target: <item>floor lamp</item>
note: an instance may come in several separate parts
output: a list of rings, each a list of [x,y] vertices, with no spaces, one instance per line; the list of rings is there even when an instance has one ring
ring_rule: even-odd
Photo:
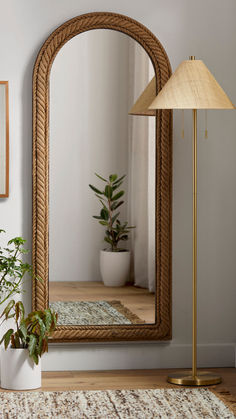
[[[192,109],[193,113],[193,255],[192,278],[193,282],[192,301],[193,308],[192,321],[192,372],[185,372],[173,374],[167,377],[168,382],[179,385],[191,385],[195,386],[216,384],[221,382],[221,378],[208,372],[201,372],[197,371],[197,109],[235,109],[235,107],[203,62],[200,60],[195,60],[195,56],[191,56],[189,60],[183,61],[172,75],[163,88],[148,108],[152,110],[163,109]]]

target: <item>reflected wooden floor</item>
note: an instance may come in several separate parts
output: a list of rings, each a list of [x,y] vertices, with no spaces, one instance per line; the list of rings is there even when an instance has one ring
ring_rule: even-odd
[[[102,282],[94,282],[49,282],[49,298],[50,302],[59,301],[79,301],[118,300],[133,313],[143,320],[147,323],[155,323],[155,295],[151,293],[146,289],[139,288],[134,286],[114,287],[105,287]]]

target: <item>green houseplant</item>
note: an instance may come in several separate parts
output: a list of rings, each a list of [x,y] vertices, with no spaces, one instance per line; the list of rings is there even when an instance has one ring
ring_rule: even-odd
[[[23,247],[26,241],[21,237],[15,237],[8,241],[6,246],[0,247],[0,320],[0,329],[4,322],[15,322],[15,331],[12,327],[4,333],[0,343],[4,342],[5,350],[1,350],[1,386],[6,388],[19,390],[24,389],[31,389],[40,387],[41,383],[41,355],[48,349],[48,339],[56,325],[57,315],[49,310],[29,313],[26,318],[24,307],[21,301],[16,302],[12,300],[8,302],[9,299],[16,295],[20,294],[25,291],[22,287],[27,280],[34,277],[33,272],[32,266],[28,263],[24,261],[24,257],[29,251]],[[0,233],[6,233],[1,228]],[[38,280],[43,281],[39,278],[35,277]]]
[[[16,237],[10,240],[9,240],[6,247],[0,247],[0,309],[3,304],[11,297],[22,292],[22,286],[25,281],[26,274],[29,274],[32,278],[32,267],[30,264],[23,261],[23,256],[27,254],[28,250],[24,248],[25,240],[21,237]],[[6,230],[0,229],[0,233],[5,233]]]
[[[124,190],[120,189],[126,175],[120,177],[116,174],[111,174],[107,179],[95,173],[95,174],[103,183],[103,187],[99,188],[93,185],[89,184],[89,186],[93,191],[98,199],[102,207],[99,215],[94,215],[93,218],[97,219],[101,225],[105,227],[105,233],[104,240],[109,247],[100,251],[100,270],[104,284],[108,286],[123,286],[129,277],[130,265],[130,251],[124,248],[120,245],[129,239],[129,234],[131,229],[136,228],[133,226],[129,226],[127,222],[121,222],[119,218],[120,214],[118,210],[124,203],[123,197],[125,193]]]
[[[48,349],[48,339],[52,334],[55,329],[57,322],[57,314],[53,312],[48,308],[43,311],[34,311],[30,313],[25,317],[25,311],[23,303],[20,301],[11,300],[1,314],[2,323],[10,319],[14,319],[15,327],[7,330],[2,337],[0,343],[4,342],[5,350],[2,351],[1,358],[1,386],[4,388],[19,390],[37,388],[41,386],[41,357]]]

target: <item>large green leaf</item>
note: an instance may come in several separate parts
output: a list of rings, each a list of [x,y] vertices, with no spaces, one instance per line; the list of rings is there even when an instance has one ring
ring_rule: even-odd
[[[25,318],[26,325],[30,324],[32,321],[33,316],[36,314],[40,314],[40,311],[33,311],[26,317],[28,318]]]
[[[119,199],[120,197],[124,195],[125,192],[123,190],[119,192],[111,198],[111,201],[115,201]]]
[[[118,176],[116,175],[118,174],[111,174],[109,177],[110,182],[112,182],[112,183],[116,181]]]
[[[99,221],[100,224],[104,226],[109,226],[109,223],[106,221]]]
[[[15,305],[15,301],[13,300],[11,300],[5,308],[2,313],[0,317],[3,317],[1,316],[5,315],[5,318],[8,319],[9,313],[14,306]]]
[[[37,351],[38,355],[40,355],[41,357],[42,351],[43,338],[44,337],[40,336],[38,342]]]
[[[17,246],[23,245],[26,241],[26,240],[21,237],[16,237],[8,241],[8,245],[13,244]]]
[[[21,333],[24,340],[26,340],[27,336],[27,329],[24,319],[20,324],[19,330]]]
[[[51,334],[55,329],[57,324],[58,318],[58,313],[55,313],[53,310],[52,315],[53,319],[50,330],[49,331]],[[46,340],[48,339],[46,336]]]
[[[121,186],[123,182],[122,181],[118,183],[117,183],[112,186],[113,187],[113,191],[117,189]]]
[[[123,176],[117,179],[114,183],[114,185],[123,180],[126,176],[127,175],[123,175]]]
[[[105,195],[109,200],[112,196],[113,190],[111,186],[110,185],[106,185],[105,190]]]
[[[0,345],[4,340],[4,346],[6,350],[8,346],[10,341],[11,335],[12,335],[14,331],[13,329],[9,329],[3,336],[0,342]]]
[[[89,187],[95,192],[100,195],[103,195],[103,192],[102,192],[95,187],[93,185],[89,184]]]
[[[29,342],[28,346],[29,354],[32,358],[33,353],[34,354],[37,342],[37,339],[35,335],[33,334],[32,333],[29,337]]]
[[[105,204],[104,201],[106,202],[104,198],[101,199],[97,196],[99,199],[99,200],[103,207],[104,208],[108,210],[108,209]]]
[[[92,216],[93,218],[101,220],[104,219],[100,216]]]
[[[31,330],[31,333],[36,334],[37,334],[39,337],[41,332],[40,330],[40,326],[37,320],[35,319],[34,323],[32,320],[30,324],[30,329],[28,326],[28,330]]]
[[[43,336],[45,334],[46,330],[46,326],[40,316],[36,314],[34,317],[38,324],[39,324],[40,330],[40,335]]]
[[[33,353],[31,357],[36,365],[38,365],[39,358],[38,355],[39,354]]]
[[[103,206],[103,202],[101,201],[105,201],[106,203],[106,198],[104,198],[101,196],[97,194],[95,194],[95,195],[99,200],[102,204]]]
[[[102,219],[106,221],[109,219],[109,212],[106,208],[102,208],[101,213],[100,211],[101,219]]]
[[[120,214],[120,212],[119,212],[113,216],[112,219],[112,224],[113,224]]]
[[[107,182],[107,180],[101,176],[96,173],[94,174],[100,179],[106,182]]]
[[[49,308],[44,311],[45,315],[45,319],[44,322],[45,320],[46,330],[48,331],[50,330],[53,319],[51,310]]]
[[[23,303],[20,301],[18,301],[15,305],[16,321],[18,321],[19,317],[22,319],[24,318],[25,311]]]
[[[116,209],[124,203],[124,201],[117,201],[119,202],[116,201],[115,200],[111,206],[111,209],[114,210]]]

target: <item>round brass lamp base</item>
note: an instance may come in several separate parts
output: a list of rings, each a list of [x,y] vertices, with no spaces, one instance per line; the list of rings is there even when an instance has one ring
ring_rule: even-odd
[[[209,372],[203,371],[205,372],[200,372],[198,371],[196,376],[192,376],[191,371],[183,371],[179,373],[174,373],[168,376],[167,381],[170,383],[178,385],[187,386],[202,386],[219,384],[221,381],[221,377],[220,377]]]

